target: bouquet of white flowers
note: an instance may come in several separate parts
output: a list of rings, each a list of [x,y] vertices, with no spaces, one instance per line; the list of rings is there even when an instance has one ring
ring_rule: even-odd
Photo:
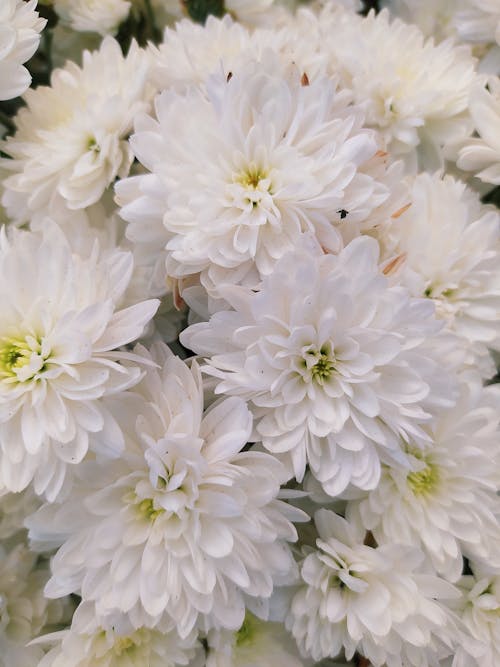
[[[500,660],[500,388],[495,382],[500,352],[500,104],[500,0],[318,0],[307,3],[271,0],[18,0],[0,2],[0,667],[453,667],[498,667]]]

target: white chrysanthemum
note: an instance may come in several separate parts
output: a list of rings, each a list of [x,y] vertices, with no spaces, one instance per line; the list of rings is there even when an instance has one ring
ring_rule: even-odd
[[[362,129],[363,112],[349,104],[349,92],[336,90],[334,84],[322,77],[305,85],[299,69],[291,68],[286,75],[279,61],[270,55],[265,63],[252,62],[227,80],[225,75],[209,80],[207,97],[199,87],[190,86],[184,94],[166,91],[156,99],[156,120],[146,116],[138,119],[131,143],[136,156],[151,173],[122,181],[117,186],[119,202],[124,205],[121,215],[130,222],[126,235],[136,244],[157,244],[157,256],[165,246],[167,274],[178,277],[202,271],[202,283],[216,293],[220,283],[245,281],[253,285],[271,272],[278,258],[302,243],[303,232],[310,232],[326,250],[338,252],[352,225],[370,227],[379,221],[378,209],[390,198],[389,188],[384,184],[385,172],[371,174],[373,160],[381,162],[374,132]]]
[[[490,78],[488,84],[489,91],[481,85],[475,86],[471,95],[469,104],[470,114],[479,137],[467,140],[458,146],[457,166],[463,170],[470,171],[478,178],[485,182],[500,185],[500,82],[495,78]]]
[[[301,566],[301,572],[304,582],[293,598],[287,620],[287,624],[304,654],[318,660],[328,657],[334,657],[344,648],[348,660],[357,650],[366,657],[374,667],[402,667],[425,667],[438,664],[438,659],[451,653],[450,640],[453,636],[453,622],[450,614],[440,601],[444,599],[459,597],[458,591],[444,580],[421,572],[423,557],[419,550],[395,544],[385,545],[375,548],[363,544],[364,533],[357,533],[349,523],[332,512],[322,509],[315,513],[315,521],[319,536],[316,543],[317,550],[309,550]]]
[[[460,587],[463,593],[463,597],[460,603],[462,620],[472,637],[479,642],[480,647],[477,651],[478,656],[475,662],[469,654],[462,657],[463,662],[459,662],[457,667],[496,667],[500,662],[500,577],[498,573],[492,574],[479,568],[473,567],[474,571],[473,575],[464,576],[460,582]]]
[[[302,667],[309,662],[301,660],[294,640],[286,631],[282,623],[262,621],[249,612],[247,612],[242,626],[235,632],[214,630],[209,633],[207,639],[208,650],[206,662],[206,667],[269,667]]]
[[[402,456],[402,444],[415,437],[428,438],[420,426],[429,419],[428,407],[450,403],[451,393],[445,370],[434,360],[438,355],[438,341],[432,340],[433,351],[422,342],[439,329],[432,304],[420,299],[411,299],[404,289],[389,286],[378,268],[378,244],[372,239],[364,237],[353,240],[339,255],[314,256],[300,251],[287,255],[264,281],[258,293],[236,287],[224,289],[222,295],[236,310],[216,313],[209,322],[192,325],[179,337],[184,346],[208,358],[206,371],[220,379],[216,392],[242,396],[251,401],[257,421],[255,438],[262,439],[264,447],[292,464],[294,475],[301,481],[307,463],[330,495],[338,495],[350,482],[364,489],[375,488],[380,472],[380,456]]]
[[[392,220],[384,240],[387,271],[394,265],[395,280],[407,287],[414,296],[431,298],[435,303],[437,316],[445,321],[448,328],[462,338],[468,357],[468,363],[476,364],[484,359],[486,373],[492,374],[487,362],[489,358],[488,348],[500,349],[500,216],[494,208],[482,206],[476,193],[466,188],[465,184],[449,176],[442,178],[437,175],[421,174],[413,180],[410,207],[397,218]]]
[[[21,231],[9,238],[3,231],[0,250],[0,289],[2,308],[0,316],[0,479],[3,486],[12,491],[22,491],[33,479],[35,491],[53,499],[62,487],[67,466],[82,461],[89,447],[89,431],[102,439],[96,450],[107,451],[121,448],[123,440],[116,422],[99,399],[133,385],[139,379],[140,369],[120,365],[117,360],[128,355],[111,351],[138,338],[158,307],[158,300],[148,301],[120,310],[119,302],[129,282],[133,267],[131,254],[117,250],[100,255],[97,243],[87,259],[74,255],[62,234],[53,226],[43,235]]]
[[[23,64],[31,58],[37,50],[40,40],[40,34],[46,24],[46,20],[40,17],[36,10],[37,0],[2,0],[0,7],[0,101],[9,99],[19,96],[27,90],[31,83],[31,76]]]
[[[103,35],[116,33],[120,24],[127,18],[131,5],[130,0],[54,0],[54,9],[66,25],[76,31],[87,32],[96,32]]]
[[[406,155],[411,164],[418,153],[422,164],[436,166],[442,163],[441,149],[449,140],[465,135],[470,125],[467,108],[471,87],[476,78],[473,59],[467,47],[458,47],[447,41],[435,46],[432,40],[425,40],[420,30],[397,19],[391,22],[387,10],[376,15],[372,12],[365,18],[345,13],[341,21],[332,22],[329,48],[334,56],[345,84],[353,89],[356,102],[367,104],[367,123],[381,131],[392,153]]]
[[[165,619],[159,626],[152,629],[144,627],[138,629],[133,626],[127,616],[115,613],[103,618],[96,617],[92,605],[82,603],[76,611],[70,629],[40,638],[37,643],[47,643],[56,644],[39,663],[38,667],[174,667],[187,665],[201,648],[194,632],[183,639],[177,633],[174,622]]]
[[[153,91],[147,81],[149,58],[134,42],[127,56],[123,56],[119,45],[112,37],[104,39],[98,52],[84,52],[82,68],[70,61],[64,69],[53,70],[50,87],[41,86],[25,95],[27,107],[20,110],[15,119],[17,133],[2,144],[2,150],[13,160],[3,160],[2,166],[15,173],[3,181],[4,191],[2,202],[12,220],[19,223],[27,221],[34,215],[50,212],[51,207],[63,205],[70,209],[84,208],[98,201],[117,176],[126,177],[133,158],[127,139],[136,114],[148,108],[148,101]]]
[[[22,542],[7,551],[0,545],[0,645],[2,649],[0,653],[0,667],[35,667],[44,653],[37,647],[27,647],[26,644],[36,637],[47,624],[56,623],[62,620],[61,614],[64,604],[47,600],[43,594],[43,587],[49,575],[47,564],[38,564],[38,556],[30,552]]]
[[[385,467],[378,487],[365,498],[352,504],[348,510],[349,517],[356,517],[366,529],[370,530],[379,544],[395,542],[418,546],[429,555],[434,566],[441,575],[452,581],[458,580],[462,573],[464,556],[500,567],[500,500],[497,495],[498,485],[498,472],[492,462],[500,459],[498,439],[498,407],[494,408],[483,396],[484,390],[469,383],[462,387],[462,396],[456,407],[449,411],[443,411],[430,426],[432,441],[425,450],[415,452],[415,464],[412,471]]]
[[[276,498],[287,475],[278,461],[264,452],[241,452],[250,434],[253,419],[242,399],[224,399],[203,415],[203,388],[196,364],[191,370],[162,345],[155,358],[162,369],[149,371],[137,389],[144,394],[137,406],[127,400],[117,404],[121,423],[128,423],[137,444],[124,452],[121,459],[104,464],[88,463],[70,499],[63,506],[47,505],[29,519],[30,537],[44,544],[60,535],[63,545],[52,560],[53,575],[45,590],[52,598],[79,590],[84,600],[95,601],[98,614],[106,614],[115,609],[130,615],[137,628],[144,623],[144,617],[157,619],[165,612],[175,619],[181,636],[187,636],[197,622],[208,628],[215,626],[237,630],[244,620],[245,601],[265,606],[275,584],[295,576],[295,564],[286,542],[298,539],[291,519],[302,519],[303,513]]]

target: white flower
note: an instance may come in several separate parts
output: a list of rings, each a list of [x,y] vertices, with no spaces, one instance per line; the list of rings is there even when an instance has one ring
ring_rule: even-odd
[[[175,619],[180,635],[186,637],[197,622],[207,629],[214,626],[237,630],[243,622],[246,604],[264,609],[276,583],[282,583],[295,576],[295,565],[287,543],[298,538],[291,520],[301,520],[304,514],[276,498],[286,477],[280,463],[266,453],[240,451],[249,438],[252,420],[244,401],[233,397],[216,404],[203,415],[203,389],[196,363],[191,370],[162,345],[155,356],[161,370],[150,370],[138,388],[144,396],[137,404],[123,401],[117,405],[122,425],[129,424],[131,445],[118,460],[103,464],[88,462],[70,499],[61,506],[47,505],[28,520],[31,539],[44,543],[58,538],[64,543],[52,560],[52,576],[45,593],[53,598],[78,589],[84,600],[95,601],[98,614],[107,614],[115,609],[128,614],[136,627],[159,620],[164,613]]]
[[[190,86],[184,94],[166,90],[155,101],[157,120],[147,117],[138,118],[131,141],[135,155],[151,173],[120,182],[117,186],[119,202],[124,205],[121,214],[130,224],[126,235],[136,244],[157,243],[157,253],[166,254],[166,270],[169,275],[180,277],[202,271],[202,284],[216,295],[219,286],[225,282],[245,282],[253,286],[272,271],[276,261],[288,251],[303,243],[303,233],[309,231],[326,250],[337,252],[343,244],[343,236],[355,235],[359,227],[369,227],[379,222],[379,209],[391,196],[385,182],[385,166],[379,174],[372,161],[382,164],[374,132],[362,129],[363,115],[360,109],[349,104],[349,92],[337,90],[328,79],[320,78],[305,85],[300,70],[291,67],[287,75],[279,61],[269,53],[269,59],[262,63],[250,62],[226,81],[226,75],[213,77],[207,84],[207,95],[198,87]],[[395,178],[389,169],[387,178]]]
[[[201,647],[196,638],[196,634],[192,633],[183,639],[178,634],[175,629],[175,623],[166,620],[154,629],[143,627],[138,629],[133,626],[127,616],[115,613],[105,618],[96,617],[93,606],[83,602],[76,611],[70,629],[40,638],[37,643],[51,643],[55,645],[40,662],[38,667],[174,667],[189,664]]]
[[[13,159],[3,161],[2,166],[15,173],[4,181],[3,205],[12,219],[18,223],[27,221],[35,214],[46,214],[54,206],[64,206],[70,209],[84,208],[98,201],[117,176],[126,176],[133,158],[127,140],[135,115],[147,109],[152,90],[147,81],[148,55],[133,43],[127,56],[123,56],[118,42],[109,37],[104,40],[98,52],[84,52],[82,68],[70,61],[64,69],[53,70],[50,87],[42,86],[28,92],[25,97],[27,108],[21,109],[15,119],[17,132],[2,145],[2,150]]]
[[[136,367],[125,368],[116,361],[128,355],[111,351],[139,337],[158,307],[158,301],[148,301],[120,310],[119,302],[128,284],[132,270],[132,254],[116,250],[100,255],[97,243],[87,258],[74,255],[62,234],[47,221],[47,232],[42,235],[20,231],[10,237],[3,231],[0,249],[0,298],[3,306],[0,315],[0,479],[2,486],[12,491],[22,491],[33,479],[35,491],[53,499],[61,489],[68,465],[81,462],[89,447],[89,432],[96,433],[94,445],[101,452],[121,450],[124,437],[100,398],[118,392],[137,382],[141,371]]]
[[[437,659],[451,653],[450,640],[453,635],[453,624],[451,615],[441,602],[442,599],[459,597],[458,591],[451,585],[435,576],[423,573],[421,569],[423,557],[418,550],[394,544],[373,548],[363,544],[364,533],[358,535],[349,523],[332,512],[322,509],[314,515],[319,536],[316,550],[309,550],[300,568],[304,583],[293,598],[287,624],[303,653],[317,660],[327,657],[335,657],[344,647],[347,659],[351,659],[357,649],[375,667],[388,667],[437,665]]]
[[[411,206],[385,228],[386,262],[389,271],[392,264],[395,268],[394,279],[409,289],[413,296],[426,297],[434,300],[437,316],[445,321],[448,328],[461,338],[470,364],[489,359],[488,348],[500,349],[500,215],[495,208],[482,206],[477,194],[450,176],[433,176],[424,173],[415,178],[412,185]],[[485,369],[492,376],[491,367]]]
[[[207,641],[208,649],[206,667],[268,667],[302,667],[309,662],[301,660],[294,640],[286,631],[282,623],[262,621],[247,611],[243,625],[235,632],[214,630],[208,633]]]
[[[0,101],[6,100],[19,96],[27,90],[31,83],[31,76],[23,64],[31,58],[37,50],[40,40],[40,34],[46,24],[46,20],[40,17],[36,10],[37,0],[2,0],[0,7]]]
[[[54,0],[54,8],[57,13],[64,22],[75,31],[88,32],[96,32],[102,35],[113,34],[117,31],[119,26],[127,17],[131,6],[131,2],[127,0]]]
[[[473,567],[473,575],[464,576],[459,584],[463,592],[461,603],[462,620],[474,639],[478,641],[483,650],[477,652],[480,654],[476,662],[472,663],[469,656],[465,657],[464,667],[468,667],[472,664],[484,667],[496,667],[500,662],[500,576],[479,568]]]
[[[432,304],[420,299],[411,299],[404,289],[390,287],[378,268],[378,245],[373,239],[363,237],[353,240],[339,255],[316,256],[298,251],[283,258],[263,283],[259,293],[236,287],[224,289],[221,294],[235,310],[217,312],[208,323],[195,324],[180,334],[184,346],[207,358],[206,372],[220,379],[215,392],[243,396],[249,401],[258,420],[254,437],[262,440],[264,447],[289,462],[297,479],[302,480],[307,462],[329,495],[337,495],[350,483],[364,489],[374,488],[380,478],[380,457],[402,456],[402,445],[415,437],[427,439],[421,427],[431,416],[427,410],[451,403],[452,392],[445,368],[437,363],[439,343],[435,337],[427,347],[423,342],[439,329]]]
[[[372,12],[365,18],[345,13],[342,21],[332,22],[329,46],[345,84],[353,89],[356,102],[367,104],[367,124],[381,131],[391,152],[407,157],[410,164],[414,164],[417,154],[422,164],[436,167],[444,162],[440,151],[446,143],[467,133],[470,125],[467,110],[467,104],[472,85],[475,80],[474,61],[467,47],[458,47],[447,41],[435,46],[432,40],[425,40],[420,30],[397,19],[390,22],[388,12],[384,10],[377,15]]]
[[[498,485],[498,470],[492,463],[500,458],[498,439],[498,405],[490,405],[490,399],[482,394],[488,391],[469,382],[462,386],[461,399],[452,410],[442,412],[429,427],[433,441],[424,450],[415,452],[415,465],[412,471],[385,467],[379,485],[365,499],[352,503],[348,510],[349,518],[357,517],[366,530],[370,530],[379,544],[397,542],[417,546],[427,553],[437,571],[448,580],[455,581],[461,576],[464,556],[500,567],[500,500],[497,495]]]
[[[457,166],[464,170],[473,172],[475,176],[485,182],[500,185],[500,83],[497,79],[492,77],[488,82],[489,90],[478,84],[472,91],[469,103],[470,114],[479,137],[467,140],[458,145],[458,151]]]

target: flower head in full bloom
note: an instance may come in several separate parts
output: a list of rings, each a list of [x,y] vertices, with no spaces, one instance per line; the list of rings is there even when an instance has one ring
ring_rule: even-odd
[[[462,137],[470,125],[467,106],[472,86],[476,79],[474,60],[466,46],[456,46],[449,40],[435,46],[432,40],[426,40],[420,30],[397,19],[390,21],[388,12],[384,10],[376,16],[372,11],[366,18],[346,13],[341,21],[333,23],[330,46],[345,85],[353,89],[356,102],[367,102],[367,125],[380,129],[391,151],[406,157],[411,165],[417,156],[421,163],[436,168],[443,163],[442,147],[453,139]]]
[[[36,10],[37,0],[2,0],[0,7],[0,101],[16,97],[25,92],[31,84],[31,76],[23,64],[31,58],[37,49],[40,41],[40,34],[46,23],[46,19],[40,18]]]
[[[103,40],[99,51],[84,52],[82,68],[69,61],[64,68],[53,70],[50,86],[41,86],[28,92],[25,98],[27,107],[20,110],[15,119],[17,131],[2,144],[2,151],[13,159],[3,160],[2,166],[14,173],[3,182],[4,190],[2,202],[12,220],[18,223],[26,222],[35,215],[46,215],[54,207],[73,209],[85,208],[99,200],[108,186],[118,177],[127,175],[133,158],[127,140],[136,113],[146,110],[153,91],[147,80],[148,55],[133,42],[127,56],[123,56],[119,44],[110,36]]]
[[[242,287],[230,286],[220,292],[234,309],[217,312],[207,323],[194,324],[182,333],[180,338],[184,346],[207,358],[206,372],[218,378],[216,393],[242,396],[249,400],[257,420],[254,439],[261,440],[265,448],[286,461],[298,480],[302,480],[307,464],[329,495],[338,495],[350,482],[363,489],[375,488],[380,472],[380,456],[401,456],[403,443],[412,437],[428,439],[420,426],[430,419],[429,409],[449,404],[453,397],[450,381],[434,355],[439,347],[438,339],[433,339],[434,349],[423,342],[439,330],[432,304],[422,299],[411,299],[405,289],[390,287],[378,267],[378,246],[375,240],[363,236],[354,240],[338,255],[314,255],[300,250],[285,256],[266,279],[257,293]]]
[[[298,539],[292,520],[303,520],[304,513],[276,498],[286,475],[281,463],[265,452],[241,451],[250,436],[252,418],[243,400],[236,398],[225,399],[203,413],[203,388],[196,364],[190,369],[163,345],[156,349],[154,358],[161,370],[150,369],[137,387],[136,402],[118,404],[121,424],[129,424],[130,445],[119,459],[103,464],[89,463],[82,471],[71,498],[62,505],[46,505],[29,519],[30,537],[37,542],[58,541],[63,544],[52,560],[52,575],[45,592],[51,598],[78,591],[84,600],[95,602],[98,614],[106,615],[115,610],[128,614],[136,627],[158,623],[165,614],[175,619],[180,635],[185,638],[197,624],[204,628],[218,627],[236,630],[243,624],[246,602],[264,610],[275,584],[288,582],[296,576],[295,564],[287,542]]]
[[[199,86],[187,86],[183,92],[165,90],[155,101],[156,119],[146,116],[137,119],[131,142],[135,155],[150,172],[121,182],[117,186],[118,200],[123,206],[121,214],[129,223],[127,235],[136,244],[157,240],[158,252],[166,256],[166,274],[177,277],[202,272],[201,282],[216,293],[218,286],[225,282],[245,282],[254,286],[270,273],[279,258],[302,242],[303,233],[310,233],[328,251],[337,252],[343,245],[345,228],[378,219],[374,211],[390,197],[383,176],[371,175],[372,159],[379,153],[376,133],[363,128],[363,111],[351,104],[349,92],[337,89],[334,83],[325,77],[306,83],[298,67],[285,67],[274,54],[268,53],[262,62],[250,62],[229,77],[216,75],[209,79],[206,92]]]
[[[413,296],[424,297],[434,300],[437,316],[445,322],[448,329],[458,335],[466,352],[466,362],[477,367],[484,364],[486,377],[494,374],[488,348],[500,349],[500,215],[494,208],[481,205],[478,195],[459,181],[448,175],[444,177],[422,173],[414,179],[411,188],[411,205],[385,228],[382,238],[385,248],[384,253],[388,267],[392,264],[396,269],[394,279],[409,289]]]
[[[101,446],[94,444],[99,451],[119,450],[123,445],[123,438],[116,423],[99,399],[127,388],[139,380],[140,369],[119,364],[118,359],[128,355],[112,351],[139,337],[158,307],[158,300],[145,301],[121,310],[119,302],[129,282],[133,267],[131,254],[117,250],[101,254],[97,243],[87,258],[73,254],[65,236],[47,220],[47,230],[42,234],[15,230],[9,237],[3,229],[0,247],[0,290],[2,307],[0,315],[0,485],[12,491],[21,491],[33,480],[36,493],[46,493],[53,499],[61,489],[68,465],[80,462],[89,449],[89,432],[100,432],[103,439]]]
[[[358,532],[346,521],[329,510],[321,509],[315,513],[315,522],[319,534],[315,550],[309,550],[301,565],[301,574],[304,581],[293,598],[287,624],[305,656],[310,656],[317,660],[328,657],[335,657],[344,647],[347,659],[351,659],[357,649],[375,667],[388,667],[438,665],[438,659],[452,653],[453,622],[450,613],[441,601],[460,597],[457,589],[435,576],[426,574],[423,565],[423,555],[418,550],[392,543],[375,548],[363,544],[364,532]]]
[[[453,409],[442,412],[431,424],[432,442],[423,450],[415,451],[414,469],[384,468],[379,486],[361,500],[352,502],[348,509],[349,519],[357,518],[366,530],[370,530],[379,544],[404,543],[421,548],[430,558],[437,571],[448,580],[457,581],[462,574],[463,556],[500,568],[500,500],[497,494],[499,487],[498,469],[491,463],[499,458],[498,400],[494,401],[480,385],[470,380],[463,383],[460,400]]]

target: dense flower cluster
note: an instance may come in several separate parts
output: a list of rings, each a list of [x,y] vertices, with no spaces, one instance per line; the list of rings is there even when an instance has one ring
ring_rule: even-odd
[[[500,3],[496,0],[385,0],[378,12],[355,0],[288,1],[270,0],[2,0],[0,16],[0,326],[0,667],[499,667],[500,651],[500,391],[495,379],[500,350],[500,167]]]

